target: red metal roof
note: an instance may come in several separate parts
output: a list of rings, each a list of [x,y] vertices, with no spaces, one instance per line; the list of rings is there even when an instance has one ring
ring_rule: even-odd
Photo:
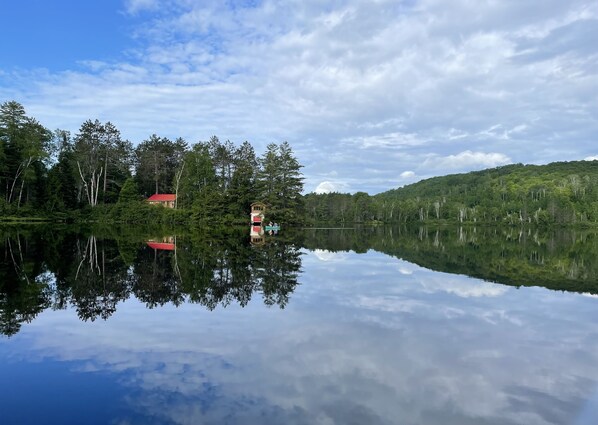
[[[155,194],[148,198],[148,201],[175,201],[176,199],[176,195],[174,194]]]
[[[167,243],[151,242],[149,241],[145,243],[151,248],[157,250],[164,250],[171,251],[175,250],[175,244],[171,243]]]

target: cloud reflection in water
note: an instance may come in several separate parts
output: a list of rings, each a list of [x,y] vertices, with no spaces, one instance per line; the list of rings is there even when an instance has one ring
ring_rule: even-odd
[[[535,425],[571,423],[586,425],[596,411],[596,384],[598,380],[598,341],[595,325],[598,314],[595,298],[534,288],[517,289],[465,277],[434,272],[372,251],[365,254],[325,252],[306,252],[299,284],[286,309],[269,308],[255,301],[243,309],[233,305],[210,312],[194,304],[148,310],[136,300],[128,299],[108,321],[80,322],[71,311],[46,311],[20,333],[11,346],[3,343],[8,354],[20,351],[27,361],[41,361],[46,357],[72,364],[83,380],[92,371],[110,372],[127,392],[126,400],[132,411],[161,423],[190,424],[352,424],[528,424]],[[109,418],[120,424],[127,418]]]

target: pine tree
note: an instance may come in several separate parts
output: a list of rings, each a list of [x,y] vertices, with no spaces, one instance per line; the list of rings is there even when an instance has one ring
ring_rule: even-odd
[[[141,198],[139,194],[138,189],[136,182],[133,178],[128,178],[123,185],[119,195],[118,203],[122,204],[123,203],[129,203],[141,200]]]
[[[258,193],[261,201],[265,202],[268,206],[267,218],[280,222],[291,223],[297,223],[303,221],[299,211],[302,205],[303,178],[300,171],[301,166],[295,157],[288,142],[284,142],[279,146],[273,143],[268,145],[266,151],[260,160],[260,166],[257,178]]]
[[[14,205],[18,208],[25,199],[34,198],[37,191],[35,185],[37,181],[43,187],[43,182],[37,180],[44,175],[45,167],[42,161],[49,156],[49,143],[51,139],[51,132],[34,119],[26,116],[23,106],[13,100],[0,105],[0,159],[3,159],[0,169],[1,174],[1,189],[7,202]]]
[[[248,213],[251,203],[255,201],[257,194],[255,184],[258,162],[253,148],[250,143],[246,141],[240,147],[235,150],[234,157],[234,171],[228,192],[229,205],[228,212],[235,217],[242,217]]]

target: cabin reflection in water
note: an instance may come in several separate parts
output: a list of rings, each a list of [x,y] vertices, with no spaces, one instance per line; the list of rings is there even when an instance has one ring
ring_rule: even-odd
[[[260,225],[253,225],[251,226],[250,227],[250,240],[252,245],[262,245],[265,243],[264,230],[262,226]]]
[[[150,239],[146,241],[147,246],[155,250],[172,251],[176,251],[176,237],[172,236],[167,236],[160,239]]]

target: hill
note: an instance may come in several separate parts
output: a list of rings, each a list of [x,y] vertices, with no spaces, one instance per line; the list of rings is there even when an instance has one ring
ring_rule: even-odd
[[[343,214],[355,222],[379,221],[384,222],[429,222],[535,224],[539,225],[560,224],[598,224],[598,161],[552,162],[546,165],[530,165],[516,164],[478,171],[432,178],[372,196],[362,193],[351,195],[332,194],[320,195],[321,199],[313,198],[311,194],[306,196],[306,206],[312,210],[307,213],[311,219],[318,221],[325,217],[327,221],[342,222],[341,216],[342,204],[347,207]],[[318,217],[317,211],[326,212]]]

